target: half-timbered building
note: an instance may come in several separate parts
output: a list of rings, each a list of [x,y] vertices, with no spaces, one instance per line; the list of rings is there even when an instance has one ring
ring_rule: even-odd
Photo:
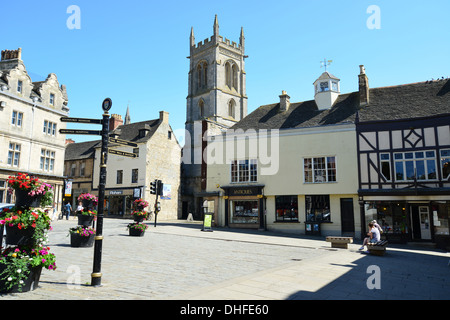
[[[377,220],[384,230],[383,235],[391,242],[433,242],[444,248],[450,246],[449,226],[450,204],[450,80],[443,79],[390,87],[368,89],[367,76],[362,68],[360,76],[360,106],[355,122],[356,126],[359,174],[359,188],[358,192],[361,209],[361,219],[365,225],[372,220]]]

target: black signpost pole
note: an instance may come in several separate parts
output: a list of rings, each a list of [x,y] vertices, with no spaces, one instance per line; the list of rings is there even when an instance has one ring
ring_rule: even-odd
[[[103,229],[104,203],[105,196],[106,176],[107,172],[106,167],[108,152],[109,119],[110,117],[108,113],[112,105],[112,102],[109,98],[104,100],[102,107],[104,111],[102,125],[102,138],[100,162],[99,194],[98,199],[98,208],[94,252],[93,271],[91,275],[91,286],[101,286],[101,265],[102,251]]]

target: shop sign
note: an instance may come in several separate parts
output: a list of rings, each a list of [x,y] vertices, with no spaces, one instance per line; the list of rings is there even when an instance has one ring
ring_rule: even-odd
[[[123,195],[123,190],[110,190],[109,193],[110,196],[115,195]]]
[[[240,188],[230,188],[229,192],[229,196],[253,196],[258,195],[259,191],[259,188],[257,187],[242,187]]]

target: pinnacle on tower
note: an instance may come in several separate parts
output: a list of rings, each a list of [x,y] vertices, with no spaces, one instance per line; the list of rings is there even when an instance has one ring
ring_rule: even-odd
[[[213,25],[214,36],[218,36],[219,34],[219,26],[217,14],[215,16],[214,27]]]
[[[245,42],[244,31],[243,27],[241,27],[240,42],[241,49],[242,48],[246,47],[245,46]]]
[[[194,31],[193,27],[191,27],[190,42],[191,47],[194,46],[195,46],[195,40]]]

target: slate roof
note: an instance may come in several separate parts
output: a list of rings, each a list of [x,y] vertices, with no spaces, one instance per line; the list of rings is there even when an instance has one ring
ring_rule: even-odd
[[[359,108],[359,91],[340,95],[333,106],[327,110],[319,110],[314,100],[292,103],[286,112],[281,112],[279,103],[264,105],[258,108],[232,127],[231,129],[276,129],[303,128],[350,123],[355,123],[356,116],[359,112],[359,122],[379,120],[396,120],[432,116],[442,114],[450,114],[450,79],[431,81],[388,87],[373,88],[369,90],[370,105]]]
[[[150,120],[139,122],[134,123],[126,125],[120,125],[114,130],[110,132],[110,135],[113,135],[114,133],[118,134],[117,138],[137,143],[144,143],[150,139],[158,127],[160,123],[159,118],[154,120]],[[65,156],[65,160],[74,160],[90,158],[94,157],[95,149],[101,147],[101,141],[99,140],[86,142],[68,144],[66,147]],[[142,137],[140,135],[140,130],[146,130],[146,135]]]
[[[100,146],[102,141],[98,140],[96,141],[92,141],[77,143],[73,143],[69,144],[66,146],[65,155],[65,160],[77,160],[82,159],[93,158],[94,156],[95,151],[95,147]]]

